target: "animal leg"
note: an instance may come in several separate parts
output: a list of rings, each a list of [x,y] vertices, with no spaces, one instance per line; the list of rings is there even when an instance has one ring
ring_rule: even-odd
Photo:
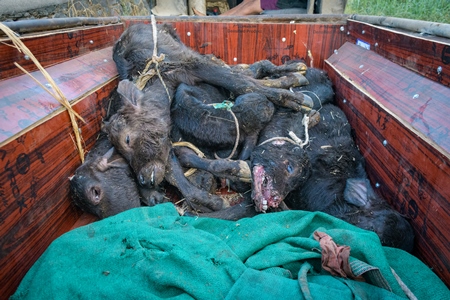
[[[286,74],[286,73],[299,72],[304,74],[306,72],[307,68],[306,64],[302,62],[297,62],[284,64],[278,66],[267,60],[262,60],[246,66],[240,65],[241,69],[251,76],[257,79],[260,79],[268,76],[272,76],[276,75],[280,76]]]
[[[309,83],[307,79],[301,73],[295,72],[297,73],[290,73],[278,78],[274,79],[259,79],[259,80],[262,84],[263,85],[267,87],[277,88],[288,89],[292,87],[295,87],[307,85]]]
[[[214,218],[236,221],[243,218],[248,217],[252,217],[258,214],[255,209],[254,205],[251,199],[248,196],[244,201],[240,203],[223,210],[209,213],[201,213],[197,214],[190,212],[186,212],[183,216],[194,216]]]
[[[216,177],[229,179],[233,181],[251,182],[251,173],[249,165],[247,161],[240,160],[236,160],[218,159],[214,160],[198,157],[193,151],[188,148],[184,147],[178,147],[174,149],[176,154],[181,165],[185,167],[197,168],[200,169],[205,170],[215,175]]]
[[[255,79],[241,74],[232,72],[231,68],[227,68],[207,60],[192,70],[193,74],[198,78],[210,84],[222,87],[232,92],[236,95],[240,95],[250,93],[257,93],[265,95],[272,103],[284,107],[290,108],[296,111],[309,112],[313,106],[314,103],[310,97],[306,95],[298,93],[293,93],[284,89],[267,87],[263,85]]]
[[[218,196],[210,194],[204,190],[198,188],[193,185],[184,175],[184,173],[179,161],[174,152],[172,148],[169,155],[168,163],[166,169],[166,173],[165,178],[169,183],[177,188],[182,194],[185,198],[188,204],[194,203],[200,206],[206,207],[212,211],[217,211],[228,207],[228,205],[223,199]]]

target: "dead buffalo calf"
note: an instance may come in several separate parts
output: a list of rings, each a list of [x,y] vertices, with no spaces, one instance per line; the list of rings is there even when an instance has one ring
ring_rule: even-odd
[[[305,126],[312,126],[308,123],[305,123],[305,117],[302,113],[284,109],[278,109],[274,115],[271,122],[262,130],[258,141],[259,145],[255,147],[251,155],[252,181],[252,197],[257,211],[264,212],[271,208],[278,208],[288,193],[300,186],[310,176],[310,165],[309,158],[303,147],[302,142],[306,141],[305,130]],[[292,134],[296,137],[302,141],[293,139]]]
[[[410,224],[397,212],[390,207],[384,200],[377,196],[370,186],[364,166],[364,159],[355,144],[351,135],[351,128],[343,112],[335,105],[329,104],[320,109],[321,121],[309,131],[310,139],[309,145],[305,148],[311,164],[311,175],[294,191],[289,194],[285,201],[289,208],[294,209],[313,211],[321,211],[342,219],[361,228],[373,231],[377,233],[383,245],[400,248],[408,251],[412,250],[414,236]]]
[[[313,104],[311,98],[300,94],[294,94],[285,89],[267,87],[253,78],[239,72],[233,72],[231,68],[213,57],[199,54],[182,43],[172,27],[168,24],[156,25],[157,40],[153,41],[153,26],[146,24],[135,24],[127,28],[113,47],[113,58],[116,64],[121,79],[134,80],[141,74],[148,62],[152,59],[155,42],[157,46],[157,55],[161,55],[161,59],[158,63],[158,69],[163,80],[171,93],[170,89],[177,86],[181,83],[192,85],[202,82],[225,88],[236,96],[253,92],[266,96],[271,101],[277,105],[297,110],[309,111]],[[158,76],[153,76],[151,82],[159,80]],[[151,67],[155,68],[154,62]]]
[[[103,130],[107,133],[110,140],[114,146],[127,160],[136,174],[140,186],[152,189],[158,188],[164,180],[179,189],[188,203],[204,207],[210,211],[219,210],[227,206],[220,197],[211,194],[193,185],[185,178],[177,159],[171,152],[171,143],[169,135],[170,129],[170,107],[169,100],[165,94],[163,86],[156,82],[141,91],[131,82],[123,79],[119,84],[117,91],[124,101],[123,107],[119,109],[117,113],[111,117],[109,121],[104,123]]]
[[[205,84],[201,84],[197,86],[191,86],[181,83],[176,92],[174,100],[172,104],[171,113],[173,123],[181,134],[183,140],[190,142],[199,147],[205,147],[213,151],[228,149],[232,149],[239,144],[241,151],[238,159],[247,160],[256,143],[260,131],[271,120],[274,110],[274,105],[263,95],[255,93],[250,93],[238,96],[234,102],[229,101],[225,104],[227,108],[220,107],[224,100],[225,96],[212,86]]]
[[[103,130],[107,133],[110,140],[114,146],[126,159],[130,164],[136,175],[140,184],[149,188],[156,187],[163,181],[171,144],[169,136],[170,130],[170,105],[163,86],[157,83],[151,86],[154,89],[144,89],[144,92],[139,90],[133,83],[127,80],[123,80],[119,84],[117,91],[121,95],[123,102],[123,107],[119,109],[117,113],[111,117],[109,121],[104,123]]]
[[[135,180],[135,176],[125,159],[113,149],[105,134],[102,134],[91,151],[87,154],[85,162],[76,170],[74,175],[70,179],[70,190],[73,202],[84,211],[95,215],[102,219],[116,214],[129,209],[141,206],[141,202],[146,205],[152,206],[165,201],[163,195],[157,191],[139,188]]]

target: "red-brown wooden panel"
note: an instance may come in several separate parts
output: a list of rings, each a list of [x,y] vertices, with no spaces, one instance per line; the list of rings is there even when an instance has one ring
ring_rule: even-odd
[[[397,116],[406,123],[419,135],[430,140],[438,149],[442,149],[442,153],[448,156],[450,152],[450,122],[448,117],[450,113],[449,99],[450,95],[450,88],[443,86],[413,72],[401,67],[377,54],[347,42],[338,52],[327,60],[335,67],[342,71],[346,76],[350,77],[354,84],[365,90],[368,94],[375,95],[379,99],[380,104]]]
[[[445,38],[428,36],[399,30],[388,29],[384,27],[373,25],[352,20],[348,20],[349,41],[355,43],[359,40],[369,44],[371,50],[394,62],[428,78],[447,86],[450,86],[450,40]]]
[[[69,178],[81,163],[79,156],[72,137],[73,133],[67,111],[61,111],[48,120],[0,148],[0,263],[1,275],[0,295],[11,295],[16,289],[22,278],[35,261],[52,241],[59,236],[72,228],[81,212],[72,205],[69,199]],[[117,80],[111,80],[74,106],[75,110],[80,113],[87,123],[78,122],[81,128],[85,149],[91,148],[100,130],[102,116],[106,114],[103,108],[110,92],[117,84]]]
[[[210,22],[167,22],[173,24],[181,39],[187,46],[202,54],[213,54],[228,64],[251,63],[266,59],[278,65],[292,59],[305,59],[310,66],[310,59],[307,54],[309,49],[313,58],[314,67],[323,68],[323,60],[341,46],[346,38],[346,33],[340,29],[342,25],[338,24],[309,23],[305,24],[291,23],[276,24],[272,23],[232,23]],[[125,20],[126,26],[138,22],[142,20]]]
[[[61,107],[60,103],[47,93],[43,88],[39,86],[27,75],[23,75],[6,80],[0,81],[0,88],[1,92],[0,99],[0,145],[9,138],[32,125]],[[92,52],[46,69],[66,97],[70,101],[79,98],[85,93],[108,80],[112,77],[116,76],[117,72],[114,62],[112,60],[112,47],[108,47],[97,51]],[[31,74],[43,84],[47,83],[41,72],[37,71]]]
[[[209,23],[207,27],[199,23],[175,23],[174,26],[185,44],[202,54],[213,54],[222,59],[228,64],[251,63],[261,60],[266,59],[278,65],[292,59],[305,59],[309,66],[308,49],[311,53],[316,67],[323,67],[323,60],[341,46],[345,38],[345,34],[341,32],[338,25],[314,24],[294,24],[236,23]]]
[[[36,36],[25,36],[21,39],[41,64],[44,68],[66,61],[75,57],[81,55],[113,45],[123,31],[123,24],[115,24],[117,25],[98,26],[90,28],[79,28],[56,33],[48,33]],[[29,71],[33,71],[37,69],[32,61],[25,58],[24,54],[11,47],[11,43],[6,37],[0,39],[4,43],[0,43],[0,80],[24,74],[13,64],[16,62]]]
[[[394,64],[372,52],[347,43],[326,61],[325,67],[336,88],[336,96],[339,106],[343,109],[356,133],[357,142],[367,162],[367,170],[373,184],[379,183],[378,192],[395,208],[411,220],[416,236],[416,245],[415,254],[434,270],[446,284],[450,285],[450,249],[447,244],[450,239],[450,202],[450,157],[448,149],[448,137],[434,136],[432,132],[438,131],[442,134],[449,133],[450,123],[446,117],[450,112],[445,100],[450,89]],[[419,94],[418,98],[409,97],[411,93]],[[425,94],[429,98],[419,96]]]

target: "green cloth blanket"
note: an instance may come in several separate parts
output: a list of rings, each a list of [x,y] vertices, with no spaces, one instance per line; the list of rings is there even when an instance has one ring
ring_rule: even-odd
[[[381,246],[376,234],[358,228],[326,214],[316,212],[292,211],[264,214],[234,222],[208,218],[180,217],[171,202],[153,207],[136,208],[106,219],[72,230],[54,241],[29,271],[11,299],[237,299],[406,299],[405,294],[392,273],[392,267],[404,283],[418,299],[450,299],[450,292],[443,282],[427,267],[415,257],[401,250]],[[350,259],[354,273],[364,273],[365,282],[336,277],[321,269],[320,244],[312,237],[315,230],[327,233],[339,245],[351,246]]]

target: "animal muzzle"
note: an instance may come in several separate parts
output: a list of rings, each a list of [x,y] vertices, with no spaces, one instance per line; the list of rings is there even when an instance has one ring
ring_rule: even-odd
[[[159,185],[162,181],[163,181],[165,172],[165,168],[163,167],[152,165],[148,165],[141,168],[141,169],[138,173],[137,177],[138,181],[141,186],[146,187],[152,188]]]
[[[283,200],[273,186],[273,181],[271,177],[265,172],[264,167],[260,165],[255,165],[253,169],[252,198],[255,204],[256,211],[261,212],[266,212],[270,208],[276,208],[281,202]]]

